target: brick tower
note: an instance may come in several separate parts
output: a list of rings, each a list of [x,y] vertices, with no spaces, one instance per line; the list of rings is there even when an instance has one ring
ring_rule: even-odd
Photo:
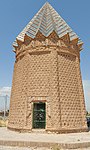
[[[8,127],[10,129],[21,131],[32,131],[35,129],[43,129],[46,131],[56,132],[59,133],[76,132],[87,131],[86,114],[84,98],[80,68],[80,52],[82,49],[82,42],[80,39],[67,24],[59,15],[49,3],[45,3],[43,7],[39,11],[18,36],[15,41],[13,45],[15,49],[14,50],[16,55],[16,59],[14,67],[14,71],[12,87],[11,95],[10,110],[9,120]]]

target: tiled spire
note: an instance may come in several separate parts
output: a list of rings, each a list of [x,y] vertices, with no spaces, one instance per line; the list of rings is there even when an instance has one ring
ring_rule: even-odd
[[[59,37],[60,38],[66,34],[69,33],[70,39],[71,40],[78,38],[79,40],[78,42],[79,44],[83,42],[79,39],[79,38],[68,25],[62,18],[55,10],[47,1],[44,5],[38,12],[34,17],[27,25],[23,30],[17,37],[16,39],[23,42],[24,40],[24,38],[25,34],[32,38],[35,38],[36,35],[39,30],[45,37],[47,37],[54,31],[56,32]],[[17,46],[17,43],[15,39],[15,43],[14,41],[13,46]]]

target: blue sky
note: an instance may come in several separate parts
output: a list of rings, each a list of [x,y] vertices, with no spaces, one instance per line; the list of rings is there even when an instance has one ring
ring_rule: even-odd
[[[42,6],[46,1],[47,0],[7,0],[1,0],[0,3],[0,86],[1,88],[6,87],[11,87],[13,70],[14,60],[15,62],[15,56],[13,52],[12,51],[12,44],[16,37],[20,32],[32,18]],[[90,0],[85,1],[85,0],[59,0],[48,0],[48,1],[56,10],[69,25],[80,37],[83,40],[84,44],[84,49],[81,53],[81,67],[82,77],[84,85],[85,96],[86,102],[89,108],[90,102],[89,102],[90,84]],[[88,90],[88,95],[87,93]]]

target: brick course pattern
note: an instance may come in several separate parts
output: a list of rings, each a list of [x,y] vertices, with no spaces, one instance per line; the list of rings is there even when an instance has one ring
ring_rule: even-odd
[[[50,37],[43,39],[40,33],[40,41],[37,37],[31,41],[27,44],[27,40],[23,43],[19,45],[19,46],[16,50],[16,59],[14,67],[14,71],[12,89],[11,95],[10,112],[9,119],[8,128],[21,131],[32,131],[33,109],[33,100],[35,101],[40,100],[38,101],[46,100],[46,126],[45,130],[59,133],[70,132],[74,132],[87,131],[87,128],[85,114],[86,113],[84,99],[82,83],[80,71],[80,61],[79,46],[76,46],[76,43],[69,42],[65,40],[65,36],[62,40],[59,37],[57,41],[57,36],[53,32],[54,43],[52,37]]]

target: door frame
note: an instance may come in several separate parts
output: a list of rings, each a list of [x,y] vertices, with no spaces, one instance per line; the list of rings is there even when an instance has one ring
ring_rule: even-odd
[[[32,129],[36,129],[34,130],[39,129],[46,129],[46,100],[42,101],[38,100],[39,101],[34,100],[36,101],[33,101],[33,106],[32,111],[33,109],[32,114]],[[36,104],[40,103],[44,103],[45,105],[45,128],[34,128],[34,106],[35,102]]]

